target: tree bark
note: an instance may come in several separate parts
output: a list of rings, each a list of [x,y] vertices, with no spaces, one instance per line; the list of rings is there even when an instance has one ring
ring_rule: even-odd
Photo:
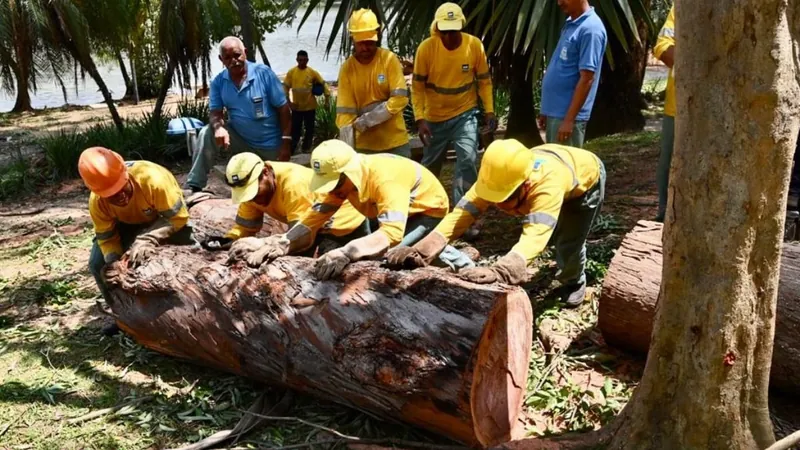
[[[259,42],[257,46],[261,56],[264,64],[270,67],[271,67],[271,65],[262,44]]]
[[[167,69],[164,75],[157,100],[154,107],[153,114],[156,118],[160,117],[163,111],[163,107],[170,88],[172,84],[174,75],[177,65],[177,60],[172,57],[168,57]]]
[[[117,59],[124,82],[126,87],[126,91],[123,97],[125,99],[131,98],[133,95],[133,84],[128,72],[123,58],[121,53],[118,49],[115,55]],[[131,70],[133,71],[133,67]]]
[[[472,285],[435,268],[412,271],[389,271],[375,262],[352,263],[338,279],[322,282],[314,278],[312,259],[286,256],[256,271],[241,263],[226,266],[227,252],[208,252],[186,247],[164,247],[142,267],[130,269],[124,256],[122,284],[111,286],[113,310],[121,327],[147,348],[269,383],[285,386],[391,419],[411,423],[471,445],[489,446],[507,441],[519,433],[522,422],[518,420],[525,392],[532,334],[532,309],[523,289],[499,285],[487,286]],[[190,210],[199,235],[222,233],[232,225],[236,208],[223,199],[225,206],[204,201]]]
[[[19,64],[15,64],[13,68],[17,86],[16,91],[16,100],[14,106],[11,111],[12,112],[16,113],[28,111],[32,111],[33,109],[31,102],[28,73],[23,73],[23,71]]]
[[[534,107],[533,84],[533,75],[531,69],[525,70],[527,63],[528,55],[515,55],[514,59],[519,62],[520,68],[512,70],[511,74],[509,111],[507,123],[506,138],[518,139],[522,144],[530,148],[544,143],[539,132],[537,121],[537,112]]]
[[[114,123],[121,134],[124,130],[124,125],[122,120],[118,113],[117,109],[111,94],[96,66],[91,55],[85,55],[82,61],[82,65],[87,71],[98,86],[108,107]]]
[[[250,2],[249,0],[235,0],[238,7],[241,25],[242,40],[246,48],[247,59],[252,62],[256,62],[256,52],[257,48],[256,43],[256,32],[253,21],[253,14]]]
[[[599,312],[598,325],[607,344],[638,354],[646,354],[650,344],[662,273],[662,225],[654,222],[642,221],[625,238],[612,261],[604,281],[599,302]],[[789,394],[800,395],[800,243],[784,243],[782,248],[772,368],[770,375],[770,388],[775,388]]]
[[[786,14],[786,0],[742,0],[733,8],[723,8],[714,0],[675,3],[677,41],[676,46],[677,120],[668,209],[664,234],[663,273],[651,347],[641,383],[615,425],[618,429],[608,448],[662,449],[667,448],[696,449],[765,448],[774,441],[767,405],[770,366],[772,357],[779,264],[790,162],[798,130],[798,87],[795,62]]]
[[[609,63],[607,58],[603,58],[603,66],[601,72],[601,77],[590,120],[587,125],[586,134],[587,139],[629,131],[637,131],[643,129],[646,121],[641,111],[647,106],[641,91],[645,73],[647,60],[647,40],[648,30],[644,21],[640,20],[637,25],[639,35],[643,42],[637,42],[632,33],[627,32],[628,48],[627,53],[618,39],[614,38],[609,39],[609,45],[615,63],[613,69]]]

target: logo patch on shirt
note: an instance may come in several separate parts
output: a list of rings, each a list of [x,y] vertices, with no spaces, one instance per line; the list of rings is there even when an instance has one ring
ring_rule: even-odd
[[[386,81],[386,78],[384,74],[380,74],[377,76],[377,80],[380,85]]]
[[[544,161],[540,159],[536,159],[533,166],[533,171],[537,171],[540,170],[542,165]]]
[[[469,70],[469,64],[464,64],[461,66],[462,72],[468,72]]]
[[[568,58],[568,51],[567,46],[563,46],[560,53],[560,59],[563,59],[561,60],[566,61]]]

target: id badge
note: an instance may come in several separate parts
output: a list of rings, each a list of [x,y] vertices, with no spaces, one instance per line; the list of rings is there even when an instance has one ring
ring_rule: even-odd
[[[263,98],[261,97],[254,97],[253,102],[255,110],[255,117],[258,119],[264,118],[265,116]]]

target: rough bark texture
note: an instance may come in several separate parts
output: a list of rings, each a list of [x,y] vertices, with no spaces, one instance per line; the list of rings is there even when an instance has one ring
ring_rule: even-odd
[[[767,406],[769,375],[772,356],[779,264],[790,162],[798,130],[797,102],[798,96],[795,61],[786,14],[786,0],[741,0],[731,7],[721,7],[717,0],[676,2],[676,39],[677,123],[668,208],[665,228],[662,282],[652,341],[643,379],[615,426],[619,428],[609,448],[663,449],[668,448],[695,449],[765,448],[774,441]]]
[[[603,284],[599,305],[599,326],[605,340],[610,345],[639,354],[646,354],[649,348],[659,291],[662,268],[662,226],[654,222],[642,221],[623,241],[612,261]],[[774,348],[769,386],[794,395],[800,394],[800,243],[784,243],[782,251],[776,320]]]
[[[167,69],[162,80],[162,82],[153,112],[154,117],[160,117],[163,111],[163,108],[169,89],[173,82],[173,78],[177,67],[177,60],[171,56],[168,59]]]
[[[314,279],[312,259],[286,256],[255,271],[242,264],[226,265],[227,254],[188,247],[166,247],[138,269],[126,269],[121,285],[112,286],[113,308],[123,329],[151,349],[273,384],[282,385],[385,417],[414,424],[471,445],[494,445],[507,441],[519,433],[519,416],[525,391],[532,334],[532,309],[524,290],[506,286],[479,286],[462,281],[438,269],[391,271],[374,262],[352,263],[337,280],[322,282]],[[205,202],[191,208],[193,225],[201,236],[225,232],[232,222],[220,219],[224,207]]]
[[[637,42],[631,32],[627,31],[628,52],[616,37],[610,36],[609,44],[614,60],[614,68],[610,65],[607,58],[603,58],[601,77],[590,120],[587,125],[586,134],[587,139],[629,131],[639,131],[645,126],[645,119],[641,111],[647,107],[641,91],[647,63],[647,42],[648,30],[644,21],[640,20],[636,23],[641,42]]]
[[[532,70],[522,70],[518,69],[511,72],[510,97],[509,113],[507,121],[506,138],[516,139],[528,147],[540,145],[544,143],[538,129],[537,120],[537,112],[534,107]],[[513,57],[525,68],[529,55],[519,55]]]

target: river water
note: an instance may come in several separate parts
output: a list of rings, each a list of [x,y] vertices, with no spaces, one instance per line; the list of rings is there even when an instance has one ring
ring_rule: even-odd
[[[338,38],[332,48],[330,58],[325,59],[325,50],[333,21],[333,13],[329,15],[317,42],[317,35],[322,17],[322,9],[316,9],[300,30],[298,26],[302,15],[298,15],[293,25],[280,27],[273,33],[265,35],[262,42],[273,69],[277,74],[282,75],[294,66],[297,51],[302,49],[308,52],[310,60],[309,65],[321,73],[326,80],[335,80],[338,76],[340,61],[338,56],[339,44]],[[67,100],[69,104],[78,105],[98,104],[104,101],[94,81],[87,75],[85,81],[78,79],[78,90],[76,95],[73,78],[65,79],[68,90]],[[39,88],[31,97],[33,108],[56,107],[64,105],[64,99],[61,89],[54,81],[40,79]],[[111,91],[114,98],[120,98],[126,91],[118,63],[100,65],[99,69],[103,79]],[[16,96],[0,93],[0,113],[12,110]],[[223,69],[215,51],[211,59],[212,73],[216,74]],[[177,92],[178,87],[174,86],[172,91]],[[259,55],[256,60],[261,61]]]

